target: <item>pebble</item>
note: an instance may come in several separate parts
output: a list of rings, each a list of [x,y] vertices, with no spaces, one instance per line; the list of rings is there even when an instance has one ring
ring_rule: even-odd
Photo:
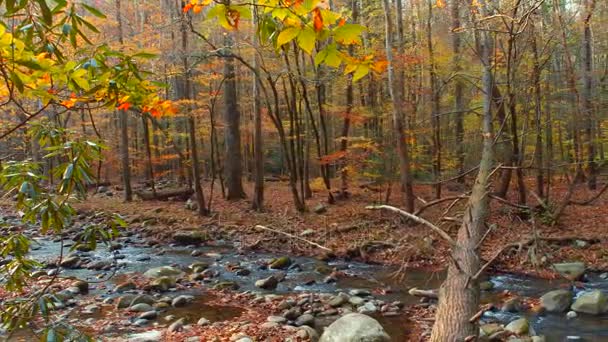
[[[138,319],[144,319],[148,320],[155,319],[157,316],[157,312],[155,311],[149,311],[143,313],[138,316]]]

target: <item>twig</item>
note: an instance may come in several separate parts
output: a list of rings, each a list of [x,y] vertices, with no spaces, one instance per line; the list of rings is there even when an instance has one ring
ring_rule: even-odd
[[[314,242],[294,235],[289,233],[273,229],[260,225],[256,225],[255,228],[281,234],[307,243],[312,245],[329,252],[333,252],[333,250]]]
[[[459,195],[457,196],[451,196],[438,199],[429,202],[425,202],[423,203],[425,204],[415,211],[413,215],[419,216],[422,212],[431,207],[438,204],[448,201],[454,200],[458,201],[469,197],[465,195]]]
[[[571,204],[580,205],[582,206],[591,204],[594,201],[599,198],[602,194],[608,190],[608,183],[606,183],[602,189],[595,195],[589,199],[584,201],[580,201],[570,200],[569,203]]]
[[[367,206],[366,209],[371,210],[388,210],[397,213],[410,219],[418,223],[425,225],[431,229],[436,232],[444,239],[454,247],[457,243],[443,230],[430,222],[418,216],[409,213],[405,211],[395,207],[387,205],[376,205],[374,206]]]
[[[470,323],[474,323],[481,318],[486,311],[491,309],[494,306],[490,303],[483,306],[476,314],[472,316],[469,320]]]

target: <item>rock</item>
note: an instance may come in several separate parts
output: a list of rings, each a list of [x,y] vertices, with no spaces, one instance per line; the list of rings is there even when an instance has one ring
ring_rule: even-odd
[[[369,302],[368,302],[361,306],[356,310],[360,313],[363,314],[367,314],[367,315],[376,313],[378,310],[378,308],[373,303]]]
[[[304,314],[300,316],[295,320],[295,325],[298,326],[314,326],[315,317],[310,314]]]
[[[566,315],[567,319],[573,319],[577,317],[577,313],[574,311],[568,311]]]
[[[79,289],[79,293],[84,294],[88,293],[89,289],[89,284],[87,281],[81,280],[77,280],[71,285]]]
[[[111,268],[112,266],[112,261],[106,260],[99,260],[90,263],[86,265],[87,270],[88,269],[95,270],[106,270]]]
[[[190,255],[194,257],[195,257],[199,256],[203,254],[203,251],[195,249],[195,250],[192,251]]]
[[[287,268],[291,265],[292,261],[289,257],[281,257],[273,260],[271,262],[269,266],[272,269],[283,269]]]
[[[575,240],[574,243],[574,247],[581,249],[583,249],[589,246],[589,243],[587,241],[581,240]]]
[[[518,297],[513,297],[504,302],[501,311],[506,312],[518,312],[522,310],[521,299]]]
[[[200,281],[205,279],[206,278],[204,274],[202,272],[200,273],[194,273],[190,274],[189,279],[189,280],[194,282],[195,281]]]
[[[205,241],[208,240],[208,236],[202,232],[190,231],[178,231],[173,234],[173,239],[177,244],[184,245],[200,244]]]
[[[529,323],[527,319],[525,318],[520,318],[518,319],[513,321],[508,324],[504,329],[508,331],[518,335],[522,335],[528,333],[529,329]]]
[[[568,290],[561,289],[557,290],[551,291],[543,295],[540,299],[540,304],[546,311],[560,313],[566,311],[570,306],[572,302],[572,293]]]
[[[142,255],[144,256],[140,256],[136,258],[136,261],[143,262],[143,261],[147,261],[151,260],[151,257],[147,255]]]
[[[301,339],[308,339],[312,342],[314,342],[318,341],[319,337],[319,336],[316,330],[308,326],[301,326],[295,335]]]
[[[265,322],[260,325],[260,328],[265,329],[269,329],[276,328],[280,326],[280,324],[273,322]]]
[[[207,319],[203,317],[202,317],[197,321],[197,325],[200,326],[206,326],[210,324],[211,322]]]
[[[199,273],[209,268],[209,264],[205,262],[195,262],[190,265],[189,264],[189,269],[190,269],[195,273]]]
[[[155,303],[155,299],[152,296],[143,294],[145,295],[137,295],[131,302],[129,306],[132,306],[137,304],[144,303],[149,305],[153,305]]]
[[[287,319],[288,320],[294,320],[298,318],[302,313],[301,309],[298,307],[294,307],[288,310],[283,313],[283,317]]]
[[[94,314],[100,312],[100,308],[98,305],[94,304],[90,304],[90,305],[85,306],[83,312],[81,313],[86,314]]]
[[[571,306],[572,310],[578,313],[585,313],[589,314],[596,315],[606,312],[607,299],[603,292],[599,290],[593,290],[595,291],[585,292],[580,295]]]
[[[356,307],[357,306],[363,305],[365,301],[363,298],[357,296],[353,296],[349,298],[349,303],[354,306]]]
[[[108,246],[109,251],[115,251],[119,250],[123,248],[123,245],[119,243],[114,242],[112,243],[111,243],[109,247]]]
[[[607,280],[608,278],[608,273],[606,272],[602,273],[599,276],[599,278],[603,280]]]
[[[328,303],[331,307],[339,307],[346,303],[349,299],[348,295],[347,295],[344,293],[339,293],[339,294],[331,298]]]
[[[369,290],[361,289],[353,289],[349,291],[349,295],[351,296],[355,296],[364,297],[371,296],[371,292]]]
[[[174,267],[170,266],[161,266],[163,267],[158,267],[150,269],[144,273],[144,277],[145,276],[149,278],[156,279],[162,277],[178,277],[182,276],[184,272]]]
[[[166,309],[170,307],[170,304],[169,304],[165,302],[158,302],[153,304],[153,307],[158,310],[162,310]]]
[[[480,325],[480,336],[489,336],[493,335],[498,332],[503,331],[504,329],[501,324],[494,323],[490,323],[488,324],[484,324]]]
[[[484,291],[488,291],[493,289],[494,288],[494,284],[490,281],[484,281],[479,284],[480,290]]]
[[[184,306],[188,303],[192,301],[195,298],[192,296],[185,295],[182,295],[175,297],[172,301],[171,305],[174,307],[179,307]]]
[[[118,309],[130,307],[131,303],[136,296],[131,294],[127,294],[118,298],[118,299],[116,302],[116,306]]]
[[[30,277],[34,279],[37,278],[44,276],[47,274],[45,271],[41,270],[39,270],[32,272],[30,275]]]
[[[278,280],[273,276],[271,276],[266,278],[262,279],[256,281],[255,284],[256,287],[268,290],[272,290],[276,288],[278,284]]]
[[[313,212],[317,214],[321,214],[327,212],[327,205],[323,204],[324,203],[320,203],[313,208]]]
[[[192,199],[188,199],[185,204],[184,206],[185,208],[186,209],[194,211],[198,210],[198,203],[194,202]]]
[[[326,328],[319,341],[320,342],[390,342],[391,340],[390,336],[386,333],[380,324],[374,319],[366,315],[355,313],[351,313],[342,317],[334,322]]]
[[[586,267],[583,262],[573,262],[571,263],[562,263],[554,264],[553,267],[558,273],[567,279],[572,281],[577,280],[585,273]]]
[[[131,290],[134,290],[136,287],[135,283],[131,281],[126,281],[128,282],[124,282],[118,285],[114,288],[114,292],[123,292]]]
[[[214,285],[213,288],[213,289],[218,290],[228,289],[233,290],[238,290],[239,286],[236,282],[230,281],[223,281],[225,282],[220,282]]]
[[[154,311],[150,311],[144,312],[138,316],[138,319],[142,319],[151,320],[156,318],[158,314],[157,313],[157,312],[153,310]]]
[[[155,290],[165,292],[163,291],[168,291],[170,288],[175,287],[176,283],[175,279],[171,277],[165,276],[163,276],[156,279],[155,279],[150,283],[150,287]]]
[[[333,271],[334,270],[330,267],[324,264],[320,265],[317,265],[315,268],[315,272],[316,272],[323,275],[327,275],[332,273]]]
[[[161,331],[151,330],[153,331],[148,331],[140,333],[134,334],[132,334],[127,337],[127,341],[130,342],[157,342],[161,341],[162,337],[162,333]]]
[[[532,342],[546,342],[546,340],[545,336],[532,336],[531,339]]]
[[[60,266],[64,267],[65,268],[72,268],[76,266],[80,261],[80,257],[79,257],[75,255],[70,255],[72,256],[68,256],[61,261]]]
[[[154,308],[150,305],[145,303],[139,303],[129,307],[129,311],[134,312],[146,312],[154,310],[152,309]]]
[[[178,332],[182,330],[185,322],[185,318],[181,318],[171,324],[167,329],[167,332],[170,333]]]
[[[280,316],[269,316],[267,319],[268,322],[278,323],[280,324],[288,322],[286,321],[288,320],[284,317]]]

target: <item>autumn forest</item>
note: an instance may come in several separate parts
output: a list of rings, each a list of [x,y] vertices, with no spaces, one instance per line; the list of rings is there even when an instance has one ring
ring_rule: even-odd
[[[421,341],[608,341],[608,271],[606,145],[608,87],[608,2],[597,0],[69,0],[0,0],[0,341],[294,341],[347,342]]]

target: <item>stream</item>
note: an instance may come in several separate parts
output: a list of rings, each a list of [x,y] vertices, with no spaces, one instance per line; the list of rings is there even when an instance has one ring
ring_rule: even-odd
[[[89,296],[105,297],[114,295],[111,290],[115,285],[132,274],[142,273],[152,268],[170,265],[185,268],[194,262],[205,262],[210,264],[209,268],[220,274],[213,281],[233,281],[239,285],[239,292],[250,291],[268,294],[310,293],[334,293],[356,289],[372,290],[385,289],[387,293],[374,297],[387,301],[400,301],[406,305],[418,304],[421,299],[407,294],[410,288],[432,289],[440,287],[444,274],[418,270],[408,270],[402,280],[391,276],[395,270],[391,267],[339,260],[326,263],[307,257],[291,257],[293,264],[286,272],[285,280],[279,283],[276,289],[271,291],[261,290],[254,285],[255,280],[267,277],[275,271],[261,266],[279,255],[254,252],[238,253],[236,244],[217,240],[213,246],[189,246],[167,245],[150,247],[142,236],[134,234],[118,240],[123,247],[112,252],[100,245],[97,250],[90,252],[77,252],[81,257],[95,260],[116,261],[118,266],[115,275],[104,283],[92,285]],[[512,313],[495,309],[484,314],[481,321],[506,323],[523,316],[529,320],[536,334],[545,336],[548,341],[608,341],[608,315],[593,316],[580,314],[575,319],[567,319],[565,314],[537,314],[527,311]],[[504,290],[522,296],[538,298],[548,291],[568,286],[567,281],[557,280],[553,281],[509,274],[499,274],[489,277],[494,286],[493,290],[483,292],[482,301],[487,303],[495,300]],[[190,294],[195,296],[195,305],[178,308],[171,308],[158,317],[158,321],[168,315],[187,317],[195,321],[202,316],[212,321],[228,320],[239,316],[242,310],[236,307],[207,305],[200,292],[187,290],[171,294]],[[55,259],[61,247],[60,242],[34,235],[35,242],[30,256],[41,261]],[[387,317],[376,317],[394,341],[404,341],[409,323],[405,316]],[[61,274],[93,282],[112,272],[82,269],[63,269]],[[323,282],[326,276],[318,272],[318,266],[335,268],[348,275],[332,283]],[[588,274],[585,289],[600,289],[608,291],[608,280],[603,280],[596,274]],[[245,276],[240,276],[227,270],[228,265],[237,265],[251,272]],[[130,332],[128,326],[113,333],[125,335]],[[198,256],[191,256],[193,248],[201,252]],[[80,319],[103,315],[103,311],[93,316],[84,316]],[[64,254],[69,254],[69,243],[66,244]]]

